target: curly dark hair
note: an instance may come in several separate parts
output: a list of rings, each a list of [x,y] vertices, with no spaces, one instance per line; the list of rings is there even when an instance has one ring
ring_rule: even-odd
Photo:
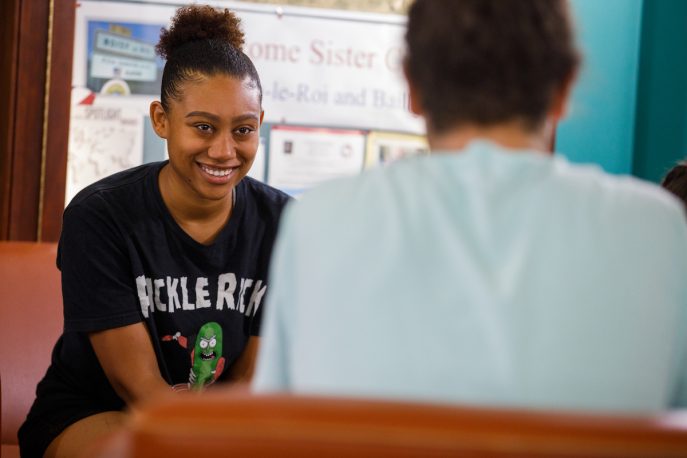
[[[567,0],[416,0],[410,8],[406,35],[407,51],[405,64],[408,77],[420,94],[420,102],[430,126],[438,132],[464,124],[491,125],[520,119],[529,130],[539,127],[552,103],[554,94],[574,73],[579,63]]]
[[[168,110],[170,99],[176,99],[180,96],[183,83],[196,80],[201,76],[209,76],[223,74],[238,78],[249,77],[259,91],[260,103],[262,99],[262,89],[258,73],[249,57],[243,53],[244,34],[240,27],[240,19],[232,12],[227,9],[216,9],[207,5],[190,5],[178,9],[168,30],[163,28],[156,49],[160,56],[167,59],[163,72],[161,90],[161,103],[164,109]]]
[[[683,203],[687,203],[687,162],[684,161],[680,161],[668,172],[661,182],[661,186],[668,190],[670,192],[681,199]]]

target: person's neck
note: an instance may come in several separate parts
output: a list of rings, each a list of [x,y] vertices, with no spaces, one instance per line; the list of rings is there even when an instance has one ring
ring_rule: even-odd
[[[165,165],[159,175],[159,186],[163,201],[173,218],[184,231],[198,242],[204,244],[211,244],[232,215],[233,205],[231,196],[227,199],[216,201],[202,200],[186,190],[182,184],[174,182],[176,178],[169,169],[170,165]]]
[[[185,221],[195,221],[212,220],[221,215],[225,216],[230,212],[232,205],[231,198],[223,200],[213,201],[199,198],[187,189],[184,183],[175,176],[170,169],[171,165],[167,164],[160,172],[159,177],[159,185],[161,194],[164,202],[175,219]]]
[[[427,137],[430,148],[433,152],[451,152],[457,150],[461,150],[473,140],[487,140],[511,150],[529,150],[550,154],[551,134],[546,125],[534,130],[528,129],[519,120],[490,126],[470,125],[461,125],[455,128],[438,131],[434,130],[431,126],[427,126]]]

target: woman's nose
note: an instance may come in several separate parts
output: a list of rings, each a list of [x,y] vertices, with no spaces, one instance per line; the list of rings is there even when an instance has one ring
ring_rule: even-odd
[[[217,137],[215,142],[211,145],[208,151],[208,156],[213,159],[220,160],[227,160],[232,158],[236,156],[236,145],[231,135],[222,135]]]

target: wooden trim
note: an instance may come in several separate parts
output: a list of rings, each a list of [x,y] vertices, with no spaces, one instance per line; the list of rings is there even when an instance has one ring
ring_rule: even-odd
[[[37,220],[37,231],[36,238],[40,242],[42,234],[43,204],[45,192],[46,167],[49,126],[50,96],[52,61],[53,31],[53,24],[55,0],[48,0],[49,4],[48,17],[48,33],[46,47],[45,79],[43,112],[43,124],[41,150],[41,162],[39,180],[39,190]]]
[[[14,142],[14,121],[17,69],[18,32],[19,26],[19,0],[6,0],[0,2],[0,68],[7,70],[0,73],[0,240],[8,239],[9,235],[9,220],[11,187],[12,169],[12,146]]]
[[[115,456],[130,458],[157,456],[168,458],[223,455],[230,443],[233,456],[267,458],[278,456],[296,456],[301,458],[374,456],[380,458],[418,457],[565,458],[577,457],[596,458],[624,458],[686,457],[687,429],[685,412],[665,412],[652,415],[558,411],[554,410],[477,406],[382,399],[304,395],[290,393],[256,394],[240,387],[219,387],[200,396],[160,396],[134,412],[132,420],[98,450],[88,450],[88,455],[102,458]]]
[[[53,44],[51,52],[52,69],[50,79],[49,106],[48,113],[47,152],[44,165],[46,171],[45,175],[39,241],[58,241],[61,229],[62,213],[64,209],[65,199],[71,95],[73,52],[76,0],[55,0],[53,24]]]
[[[13,240],[35,240],[37,219],[40,174],[41,149],[43,122],[44,87],[48,4],[44,2],[20,1],[17,65],[15,92],[16,103],[14,113],[14,136],[11,148],[12,164],[8,239]]]

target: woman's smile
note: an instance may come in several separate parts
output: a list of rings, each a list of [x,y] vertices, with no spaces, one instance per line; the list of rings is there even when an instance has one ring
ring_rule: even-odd
[[[212,184],[223,185],[231,181],[233,176],[238,169],[238,166],[232,167],[223,167],[211,166],[198,162],[199,169],[201,170],[202,174],[208,182]]]

